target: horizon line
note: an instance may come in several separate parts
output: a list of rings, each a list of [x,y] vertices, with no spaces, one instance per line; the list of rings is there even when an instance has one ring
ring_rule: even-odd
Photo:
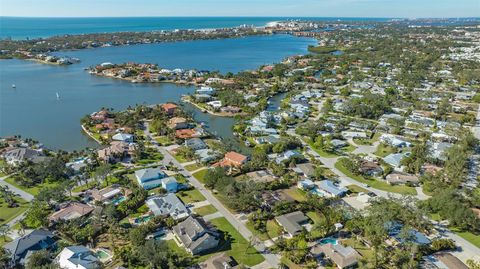
[[[79,18],[328,18],[334,19],[343,18],[368,19],[404,19],[408,20],[421,19],[480,19],[480,17],[463,16],[459,17],[394,17],[381,17],[349,16],[292,16],[284,15],[262,16],[234,15],[236,16],[190,16],[186,15],[170,16],[20,16],[0,15],[0,18],[64,18],[62,19],[74,18],[78,19]]]

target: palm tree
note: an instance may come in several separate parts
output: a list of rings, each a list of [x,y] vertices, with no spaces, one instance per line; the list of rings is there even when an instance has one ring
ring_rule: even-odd
[[[7,235],[9,230],[9,226],[4,224],[5,225],[1,225],[0,228],[0,235],[2,236],[4,243],[6,240],[6,235]]]

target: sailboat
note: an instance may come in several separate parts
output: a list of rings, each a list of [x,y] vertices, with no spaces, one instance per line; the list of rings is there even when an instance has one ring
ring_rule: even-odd
[[[57,91],[56,96],[57,100],[60,100],[60,96],[58,92]]]

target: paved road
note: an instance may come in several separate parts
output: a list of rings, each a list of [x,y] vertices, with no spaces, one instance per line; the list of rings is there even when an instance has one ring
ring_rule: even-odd
[[[169,152],[162,147],[158,145],[154,145],[164,156],[163,163],[167,164],[171,163],[177,167],[182,170],[181,174],[186,177],[190,184],[200,191],[211,204],[216,207],[220,214],[224,216],[235,229],[247,240],[249,240],[254,237],[250,230],[229,211],[211,192],[204,187],[202,183],[197,180],[191,173],[183,168],[182,164],[177,161]],[[266,246],[259,240],[254,240],[258,242],[255,247],[264,257],[266,261],[267,261],[271,268],[277,268],[280,263],[280,259],[277,255],[270,253],[265,252]],[[151,135],[148,130],[148,123],[146,123],[146,127],[145,134],[154,141]]]
[[[451,253],[464,262],[465,262],[469,259],[474,259],[480,261],[480,249],[466,240],[454,233],[450,231],[445,227],[441,227],[442,235],[445,238],[452,239],[461,249],[461,251],[453,252]],[[334,158],[330,158],[322,157],[317,153],[307,144],[301,139],[303,145],[307,147],[308,153],[313,155],[317,159],[321,161],[324,165],[332,171],[338,176],[342,186],[351,185],[356,185],[365,188],[364,184],[360,183],[353,179],[347,176],[340,171],[334,166],[337,161],[339,157]],[[369,187],[368,189],[373,192],[377,195],[381,197],[387,198],[394,197],[398,198],[403,196],[401,194],[393,193],[380,190]],[[427,195],[423,194],[423,192],[419,192],[416,197],[417,199],[421,200],[425,200],[429,198]],[[287,133],[301,138],[291,130],[288,130]]]
[[[30,194],[4,181],[7,178],[12,175],[8,175],[0,178],[0,185],[5,186],[7,186],[9,189],[22,198],[27,201],[31,201],[34,197]],[[13,219],[9,221],[6,225],[11,228],[12,227],[19,221],[24,218],[24,212]]]
[[[4,181],[6,179],[11,176],[9,175],[0,178],[0,185],[5,186],[6,186],[12,191],[23,199],[27,201],[30,201],[34,199],[34,196]]]

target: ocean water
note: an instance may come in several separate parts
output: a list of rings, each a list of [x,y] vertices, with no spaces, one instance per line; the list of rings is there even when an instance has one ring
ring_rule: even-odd
[[[385,21],[389,19],[377,18],[320,18],[264,17],[129,17],[107,18],[37,18],[15,17],[0,17],[0,39],[7,38],[20,39],[46,37],[55,35],[74,34],[94,33],[128,31],[144,31],[163,30],[186,29],[200,29],[213,28],[234,27],[239,26],[244,24],[256,26],[263,26],[270,22],[291,19],[312,19],[322,21]]]
[[[109,107],[119,110],[138,104],[155,104],[167,102],[179,102],[181,95],[193,92],[194,88],[190,86],[180,86],[168,83],[150,84],[138,84],[90,75],[83,68],[107,61],[117,63],[131,61],[156,63],[167,68],[193,68],[236,72],[241,70],[257,68],[261,64],[277,62],[290,55],[307,53],[307,46],[316,43],[315,39],[295,37],[288,35],[269,35],[230,39],[208,40],[139,45],[61,52],[57,54],[79,57],[82,62],[68,66],[47,65],[25,60],[0,60],[0,136],[20,135],[38,140],[53,149],[75,150],[99,146],[81,131],[80,118],[104,107]],[[233,138],[230,127],[235,123],[232,118],[217,117],[200,112],[187,105],[188,110],[192,112],[197,120],[206,121],[210,131],[226,139]],[[57,92],[61,96],[59,101],[56,97]],[[16,84],[16,88],[12,88],[12,84]]]

